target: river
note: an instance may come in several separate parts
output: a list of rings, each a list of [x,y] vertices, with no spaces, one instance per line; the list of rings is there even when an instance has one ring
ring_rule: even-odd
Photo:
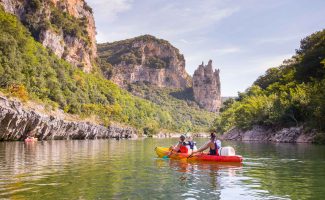
[[[0,199],[321,199],[325,197],[325,146],[306,144],[245,143],[241,142],[224,142],[223,146],[229,145],[235,148],[236,152],[244,157],[243,165],[227,165],[208,163],[190,163],[166,159],[157,159],[153,147],[160,146],[167,146],[176,143],[177,139],[149,139],[127,140],[47,141],[28,144],[21,142],[0,142]],[[204,144],[205,139],[197,139],[198,145]]]

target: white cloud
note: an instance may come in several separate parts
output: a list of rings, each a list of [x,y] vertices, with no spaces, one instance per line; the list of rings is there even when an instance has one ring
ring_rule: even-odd
[[[295,40],[303,38],[303,35],[294,35],[290,36],[277,37],[265,38],[260,38],[255,40],[255,43],[258,45],[263,45],[272,43],[275,44],[279,44],[292,41],[296,41]]]
[[[272,67],[276,67],[280,66],[285,59],[287,59],[291,58],[293,54],[282,54],[284,55],[267,56],[263,57],[261,56],[258,58],[256,58],[252,59],[251,63],[251,67],[246,71],[247,73],[258,74],[262,74],[268,69]]]
[[[223,1],[168,1],[168,3],[161,1],[148,1],[118,0],[94,0],[89,2],[90,6],[93,6],[98,34],[98,41],[103,42],[102,39],[106,38],[112,41],[124,39],[137,36],[143,34],[152,34],[165,39],[174,40],[178,41],[182,38],[188,41],[190,41],[182,36],[194,33],[207,33],[211,28],[215,28],[216,24],[239,10],[239,7],[224,5],[219,2]]]
[[[179,41],[186,44],[190,44],[190,42],[188,40],[184,39],[180,39]]]
[[[220,48],[212,50],[213,52],[214,53],[215,53],[220,56],[223,55],[235,53],[241,52],[241,49],[238,47],[228,47],[224,48]]]
[[[118,14],[122,12],[128,11],[131,7],[133,0],[92,0],[87,2],[94,10],[94,12],[96,20],[104,21],[109,22],[116,20]]]
[[[194,9],[184,8],[182,4],[169,4],[153,13],[149,14],[152,16],[145,23],[143,27],[146,28],[152,27],[150,28],[161,34],[167,37],[177,37],[178,35],[191,33],[192,32],[199,32],[203,33],[207,31],[219,22],[224,19],[230,16],[240,9],[237,7],[222,7],[217,4],[214,4],[202,2],[200,3],[202,4]],[[153,27],[154,23],[158,26]]]

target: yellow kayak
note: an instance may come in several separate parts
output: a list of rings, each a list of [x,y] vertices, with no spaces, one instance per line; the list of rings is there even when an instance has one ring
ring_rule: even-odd
[[[184,153],[172,153],[169,157],[169,158],[174,159],[185,159],[199,161],[203,161],[222,162],[226,162],[241,163],[243,159],[241,158],[243,157],[238,155],[234,156],[225,156],[209,155],[204,153],[198,154],[192,155],[194,156],[189,157],[189,155]],[[155,149],[156,153],[160,158],[165,157],[169,154],[170,151],[169,148],[165,147],[156,147]]]

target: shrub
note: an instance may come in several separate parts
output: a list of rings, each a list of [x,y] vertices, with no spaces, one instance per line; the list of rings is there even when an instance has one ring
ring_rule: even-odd
[[[18,84],[13,84],[15,85],[10,85],[8,89],[8,93],[12,96],[18,97],[18,98],[24,102],[26,102],[29,98],[28,92],[27,91],[24,85]]]

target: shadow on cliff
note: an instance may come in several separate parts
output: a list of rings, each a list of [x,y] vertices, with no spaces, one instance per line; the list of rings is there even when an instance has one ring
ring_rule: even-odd
[[[191,88],[186,88],[186,89],[178,91],[173,92],[169,92],[171,93],[169,94],[175,98],[182,100],[189,101],[193,101],[195,104],[193,89]]]

